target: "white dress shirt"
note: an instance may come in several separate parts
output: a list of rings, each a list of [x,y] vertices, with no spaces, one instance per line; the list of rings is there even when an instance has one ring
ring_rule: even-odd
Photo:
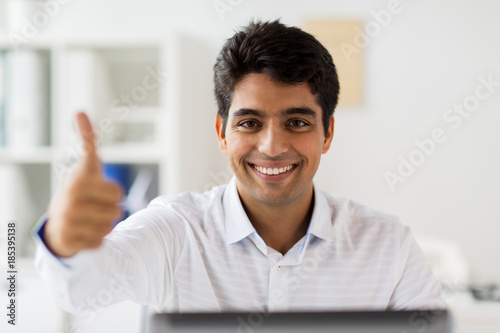
[[[229,183],[202,194],[188,192],[175,196],[161,196],[152,201],[147,208],[133,215],[118,225],[106,238],[102,246],[95,250],[83,250],[71,258],[58,258],[47,249],[40,237],[44,225],[35,230],[37,245],[36,265],[43,280],[52,291],[59,305],[67,311],[82,314],[128,299],[141,304],[147,304],[159,311],[266,311],[343,310],[365,309],[378,310],[426,309],[443,307],[440,285],[433,276],[430,266],[408,229],[394,217],[348,200],[329,195],[315,188],[314,209],[307,234],[284,255],[266,245],[249,220],[242,206],[234,178]]]

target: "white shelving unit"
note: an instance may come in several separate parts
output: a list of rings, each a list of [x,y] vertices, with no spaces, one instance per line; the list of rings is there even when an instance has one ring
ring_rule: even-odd
[[[176,33],[160,40],[107,39],[87,41],[35,39],[18,50],[43,55],[48,59],[45,79],[48,85],[43,87],[47,94],[48,106],[43,131],[46,136],[37,144],[0,145],[0,221],[3,225],[12,220],[17,221],[18,247],[18,259],[28,263],[33,261],[34,245],[31,239],[31,231],[36,221],[45,211],[51,197],[60,187],[68,172],[81,155],[82,147],[76,129],[74,114],[84,109],[90,116],[100,141],[99,155],[103,163],[131,165],[132,179],[142,168],[152,173],[153,180],[147,194],[147,201],[160,194],[176,194],[184,190],[199,188],[210,182],[209,171],[217,167],[213,162],[215,142],[210,144],[195,137],[205,138],[212,130],[215,109],[211,87],[211,59],[199,60],[199,55],[207,55],[207,45],[202,41]],[[95,321],[81,326],[81,332],[96,332],[107,331],[99,323],[113,321],[129,327],[138,326],[138,306],[131,303],[124,303],[98,313]],[[46,319],[60,322],[56,325],[62,333],[73,319],[65,313]],[[0,53],[17,53],[6,38],[0,36]],[[35,308],[43,304],[32,304]]]
[[[18,52],[39,55],[49,60],[44,71],[49,76],[42,79],[50,85],[39,87],[47,96],[48,106],[42,131],[46,136],[36,144],[31,142],[11,145],[8,137],[6,144],[0,146],[0,167],[5,175],[9,173],[33,174],[27,185],[26,191],[20,189],[16,180],[12,180],[12,187],[3,191],[12,193],[12,203],[18,202],[8,209],[0,209],[11,213],[1,218],[17,220],[22,237],[29,237],[29,231],[38,217],[44,212],[46,205],[81,155],[82,147],[76,128],[74,116],[80,110],[87,112],[91,117],[100,146],[99,153],[103,163],[126,164],[132,166],[132,175],[145,168],[153,172],[153,183],[148,193],[148,200],[159,194],[172,194],[183,190],[181,175],[175,171],[183,170],[182,156],[176,156],[180,151],[176,146],[182,139],[176,135],[181,133],[180,115],[181,104],[179,91],[182,79],[175,76],[176,71],[169,71],[169,67],[179,66],[173,62],[182,61],[182,39],[172,36],[162,40],[128,40],[124,41],[110,40],[84,41],[36,40],[17,50],[11,47],[8,40],[0,38],[0,52],[9,56]],[[39,207],[27,207],[17,201],[26,201],[25,195],[33,188],[40,189],[40,197],[32,197]],[[10,125],[8,118],[20,111],[5,109],[6,127]],[[32,247],[21,250],[21,256],[32,256]],[[4,67],[12,76],[17,74],[8,65]],[[23,92],[22,100],[33,98]],[[7,89],[9,83],[7,79],[3,81]],[[0,206],[9,204],[1,201]],[[7,91],[5,98],[11,97]],[[168,161],[175,160],[175,165]]]

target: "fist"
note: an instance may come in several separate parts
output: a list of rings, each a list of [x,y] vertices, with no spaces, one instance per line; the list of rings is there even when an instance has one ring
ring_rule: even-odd
[[[69,257],[83,249],[96,248],[101,245],[104,237],[112,230],[114,222],[122,214],[119,206],[122,196],[122,191],[117,185],[104,179],[102,175],[102,166],[97,153],[92,125],[85,113],[77,113],[78,128],[84,142],[85,153],[76,169],[62,189],[51,201],[48,212],[49,217],[45,227],[43,238],[48,248],[56,255],[62,257]]]

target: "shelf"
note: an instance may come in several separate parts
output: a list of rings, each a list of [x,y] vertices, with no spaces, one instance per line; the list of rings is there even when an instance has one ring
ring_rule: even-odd
[[[26,43],[21,43],[19,47],[34,48],[43,48],[41,49],[64,47],[104,48],[106,49],[111,48],[136,47],[140,48],[155,47],[166,42],[166,38],[131,38],[127,37],[119,38],[113,38],[99,37],[91,39],[83,38],[79,39],[71,38],[72,39],[48,37],[37,35],[36,38],[26,39]],[[0,48],[5,49],[12,49],[16,46],[13,45],[8,37],[6,32],[0,32]]]
[[[103,162],[108,163],[141,164],[154,164],[161,163],[164,159],[165,152],[153,144],[126,144],[122,145],[105,146],[99,148],[99,155]],[[42,147],[38,148],[15,149],[11,148],[0,148],[0,164],[49,164],[60,159],[55,158],[57,155],[52,147]]]
[[[24,148],[23,149],[17,148],[8,148],[2,147],[0,150],[0,163],[4,163],[35,164],[39,164],[50,163],[53,158],[53,149],[50,147]]]
[[[99,147],[99,155],[103,163],[143,164],[155,164],[160,163],[165,160],[165,151],[153,144],[125,144],[121,145],[105,146]]]
[[[158,117],[160,112],[161,112],[159,107],[147,107],[141,106],[131,111],[127,116],[122,119],[116,119],[115,122],[118,123],[135,123],[133,124],[142,123],[149,123],[153,124],[158,122]]]

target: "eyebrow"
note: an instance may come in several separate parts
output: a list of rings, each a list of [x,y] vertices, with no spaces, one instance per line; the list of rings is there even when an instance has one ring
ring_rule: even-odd
[[[282,116],[287,116],[299,114],[304,115],[310,116],[317,120],[318,116],[316,112],[311,109],[307,107],[295,107],[287,109],[286,109],[280,112]],[[258,110],[250,109],[246,108],[242,108],[235,111],[232,116],[233,118],[246,116],[251,115],[256,116],[263,117],[263,112]]]
[[[295,108],[290,108],[282,111],[282,115],[286,116],[298,114],[310,116],[317,120],[318,118],[318,116],[316,112],[311,109],[307,107],[297,107]]]
[[[252,109],[242,108],[235,111],[232,116],[233,118],[247,116],[247,115],[262,116],[262,112]]]

